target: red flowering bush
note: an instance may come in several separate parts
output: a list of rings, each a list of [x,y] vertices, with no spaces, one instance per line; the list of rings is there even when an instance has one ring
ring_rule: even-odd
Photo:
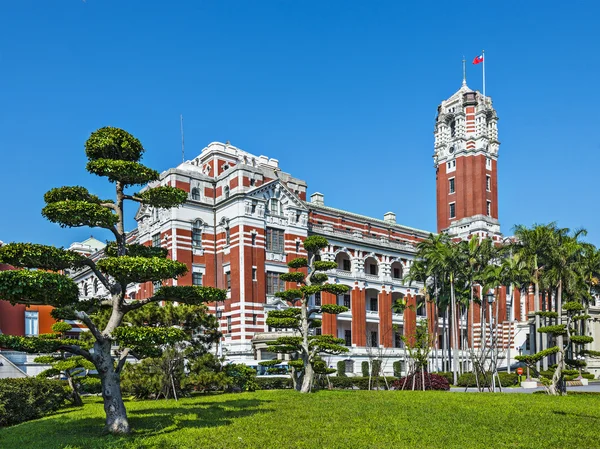
[[[432,374],[425,372],[424,375],[418,371],[417,373],[402,378],[395,381],[391,384],[390,389],[399,390],[413,390],[413,380],[414,382],[414,390],[423,390],[423,377],[424,379],[425,390],[438,390],[447,391],[451,388],[446,377],[435,374]]]

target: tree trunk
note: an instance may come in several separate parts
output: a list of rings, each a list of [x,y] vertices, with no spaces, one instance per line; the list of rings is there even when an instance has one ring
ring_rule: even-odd
[[[83,404],[81,397],[78,391],[77,392],[77,387],[74,381],[72,376],[68,373],[64,373],[66,374],[68,384],[72,391],[72,400],[74,405],[77,406],[82,406]]]
[[[125,408],[122,397],[120,382],[120,373],[115,372],[114,362],[111,356],[111,344],[110,340],[94,343],[94,357],[96,367],[100,376],[106,419],[105,431],[112,434],[126,434],[130,432],[130,428]]]
[[[314,371],[311,363],[309,361],[307,356],[305,361],[303,356],[304,364],[304,373],[300,390],[301,393],[310,393],[314,377]]]
[[[540,311],[539,285],[538,282],[538,268],[536,265],[535,270],[534,297],[534,308],[536,312]],[[535,349],[533,353],[539,352],[541,349],[541,334],[536,330],[540,328],[540,316],[536,314],[535,317],[535,341],[536,345]],[[536,363],[536,369],[539,373],[540,369],[540,363],[539,359]]]
[[[564,368],[565,351],[564,346],[564,339],[562,334],[558,334],[556,337],[556,343],[559,348],[559,352],[557,354],[557,366],[552,378],[552,383],[550,393],[555,395],[558,394],[563,395],[562,389],[558,389],[558,384],[562,379],[562,372]],[[557,322],[558,325],[562,324],[562,280],[559,280],[556,302],[556,306],[558,315]],[[567,323],[567,333],[568,337],[570,333],[568,327],[571,323]]]
[[[450,280],[451,293],[452,319],[451,317],[452,325],[452,340],[453,362],[452,364],[454,385],[457,385],[458,379],[458,339],[457,324],[457,308],[455,296],[454,283],[453,279]]]

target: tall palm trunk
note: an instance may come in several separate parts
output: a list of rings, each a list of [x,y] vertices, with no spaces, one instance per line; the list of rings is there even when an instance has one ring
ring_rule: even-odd
[[[457,324],[457,312],[456,304],[454,282],[454,278],[451,274],[450,282],[451,294],[452,332],[452,341],[453,361],[452,365],[454,385],[457,385],[458,379],[458,349],[457,345],[458,341]]]
[[[556,354],[557,358],[557,366],[552,378],[552,384],[550,389],[550,393],[555,395],[558,394],[562,394],[562,391],[558,391],[558,384],[561,379],[564,368],[565,352],[563,335],[558,333],[556,340],[559,350]],[[559,279],[558,285],[556,306],[558,315],[557,324],[562,324],[562,280]],[[567,328],[568,334],[570,332]]]
[[[540,303],[538,271],[539,269],[536,262],[535,269],[534,292],[534,306],[535,312],[540,311]],[[541,333],[537,332],[541,325],[540,317],[536,312],[535,318],[535,339],[536,345],[534,353],[541,351]],[[536,369],[539,373],[541,365],[539,359],[536,363]]]

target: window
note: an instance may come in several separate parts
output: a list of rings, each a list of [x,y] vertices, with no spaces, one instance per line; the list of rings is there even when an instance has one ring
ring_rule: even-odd
[[[345,330],[344,333],[345,346],[351,346],[352,344],[352,337],[351,330]]]
[[[488,216],[491,216],[491,201],[487,201],[487,203],[486,212]]]
[[[251,212],[253,215],[256,211],[257,206],[257,202],[255,201],[253,201],[251,205]]]
[[[349,310],[351,307],[351,295],[349,294],[345,294],[343,297],[343,306],[347,307]]]
[[[226,284],[227,290],[231,290],[231,275],[230,271],[227,271],[225,274],[226,280]]]
[[[161,245],[161,238],[160,233],[157,233],[152,236],[152,246],[155,247],[160,247]]]
[[[402,334],[399,332],[395,332],[394,335],[394,347],[397,348],[401,348],[403,347]]]
[[[370,342],[369,346],[373,347],[377,347],[378,345],[378,334],[376,331],[372,331],[370,334]]]
[[[315,329],[315,335],[320,336],[318,335],[322,335],[322,328],[320,327],[316,328]]]
[[[449,206],[449,217],[451,218],[455,218],[456,216],[455,207],[455,203],[450,203]]]
[[[343,259],[343,270],[346,271],[351,271],[351,261],[348,259]]]
[[[486,175],[486,189],[487,191],[491,191],[491,177],[488,175]]]
[[[201,197],[200,196],[200,191],[197,187],[193,187],[195,188],[192,188],[191,193],[192,200],[200,201]]]
[[[227,333],[231,333],[232,331],[232,320],[231,316],[228,316],[227,319]]]
[[[162,282],[160,281],[157,281],[153,282],[153,288],[155,294],[162,286]]]
[[[401,268],[394,268],[393,271],[393,278],[398,279],[400,279],[402,276],[402,272]]]
[[[299,253],[300,251],[300,243],[301,243],[300,241],[296,241],[296,251],[294,252]]]
[[[257,269],[256,267],[252,267],[252,280],[255,281],[257,280]]]
[[[283,206],[280,200],[279,200],[275,198],[271,198],[269,202],[269,212],[274,215],[283,215]]]
[[[267,228],[266,233],[266,247],[267,251],[279,253],[284,253],[284,231],[279,229]]]
[[[195,286],[202,286],[202,273],[198,272],[193,272],[192,275],[192,284]]]
[[[424,302],[420,302],[417,309],[416,314],[419,316],[426,316],[426,309],[425,304]]]
[[[83,287],[84,292],[84,296],[87,297],[89,294],[89,287],[87,282],[84,283],[84,289]]]
[[[451,137],[455,137],[456,135],[456,123],[457,122],[453,121],[450,124],[450,131]]]
[[[39,335],[39,330],[38,311],[25,311],[25,336]]]
[[[225,228],[226,238],[226,245],[229,246],[230,244],[230,228],[228,227]]]
[[[229,198],[230,194],[230,188],[227,186],[224,187],[224,192],[225,198]]]
[[[378,266],[375,264],[370,264],[369,267],[369,274],[373,275],[377,275],[378,273]]]
[[[258,315],[254,314],[252,316],[252,325],[255,326],[257,325],[257,316]]]
[[[253,233],[251,236],[251,242],[252,246],[255,246],[256,242],[256,233]]]
[[[321,305],[321,292],[316,292],[314,298],[314,303],[316,307],[322,306]]]
[[[250,186],[254,186],[256,181],[254,178],[250,178]]]
[[[370,310],[373,311],[377,311],[378,309],[378,299],[376,298],[371,298],[370,301]]]
[[[98,293],[99,288],[99,284],[97,279],[94,279],[93,284],[93,293],[96,294]]]
[[[272,295],[277,292],[285,291],[285,283],[279,277],[280,273],[274,272],[267,272],[267,294]]]
[[[449,178],[449,193],[451,194],[455,193],[455,178],[451,178],[450,180]]]
[[[192,246],[196,248],[201,248],[202,246],[202,223],[198,220],[194,222],[192,229]]]

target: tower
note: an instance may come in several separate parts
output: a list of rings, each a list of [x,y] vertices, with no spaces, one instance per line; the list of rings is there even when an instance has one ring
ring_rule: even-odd
[[[498,207],[497,162],[499,145],[497,129],[498,118],[490,97],[484,97],[480,92],[471,90],[463,79],[462,87],[454,94],[439,105],[435,124],[434,165],[436,169],[437,232],[446,232],[457,237],[466,238],[472,235],[501,237],[498,217]]]

